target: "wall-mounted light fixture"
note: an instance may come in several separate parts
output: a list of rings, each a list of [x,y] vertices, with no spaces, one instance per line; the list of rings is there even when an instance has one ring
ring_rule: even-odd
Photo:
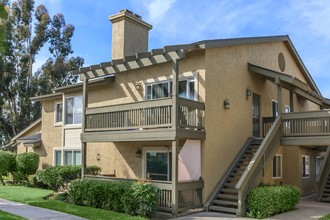
[[[139,148],[138,148],[135,155],[136,155],[136,158],[142,158],[142,150]]]
[[[137,81],[135,84],[136,91],[137,90],[143,90],[143,87],[141,82]]]
[[[100,161],[101,157],[102,156],[98,153],[96,156],[96,160],[99,161]]]
[[[230,104],[228,98],[226,98],[223,103],[224,105],[224,109],[230,109]]]
[[[250,88],[248,86],[246,89],[246,99],[248,99],[248,97],[252,95],[252,92]]]

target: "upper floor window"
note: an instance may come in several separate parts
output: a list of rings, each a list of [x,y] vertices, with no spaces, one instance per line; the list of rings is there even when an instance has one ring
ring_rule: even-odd
[[[159,82],[150,84],[146,86],[146,100],[150,100],[154,99],[170,97],[172,94],[172,81],[162,81],[164,82]],[[195,98],[195,80],[193,79],[187,79],[183,80],[179,80],[179,97],[194,100]]]
[[[82,120],[82,96],[72,96],[74,97],[70,97],[66,98],[65,109],[65,124],[81,124]]]
[[[63,106],[61,102],[57,102],[59,103],[55,103],[55,124],[61,124],[62,122],[62,106]]]

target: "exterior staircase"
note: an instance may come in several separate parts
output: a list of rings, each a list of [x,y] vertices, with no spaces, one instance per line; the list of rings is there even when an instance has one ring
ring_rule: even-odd
[[[322,168],[321,166],[320,174],[317,179],[317,184],[318,200],[322,202],[330,202],[330,147],[328,147],[326,153],[323,163]]]
[[[330,202],[330,175],[328,175],[328,176],[325,187],[321,195],[320,201],[325,202]]]
[[[260,138],[250,138],[243,149],[244,149],[239,155],[239,159],[235,161],[234,165],[229,169],[227,177],[222,183],[220,188],[218,189],[216,194],[213,199],[210,203],[208,207],[208,211],[214,211],[227,213],[236,215],[238,207],[238,191],[235,187],[254,155],[263,140]]]

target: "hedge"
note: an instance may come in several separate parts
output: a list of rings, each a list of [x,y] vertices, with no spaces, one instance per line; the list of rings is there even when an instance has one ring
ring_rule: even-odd
[[[81,174],[81,166],[66,165],[64,166],[60,166],[50,167],[44,170],[38,170],[37,173],[35,183],[36,186],[41,186],[45,184],[49,186],[49,188],[50,188],[56,191],[60,190],[65,190],[70,182],[71,181],[80,178]],[[86,174],[91,174],[95,175],[100,173],[101,170],[102,169],[96,166],[88,166],[86,169]]]
[[[30,175],[35,174],[38,168],[39,164],[39,156],[37,153],[33,152],[31,152],[27,153],[17,154],[16,158],[16,162],[17,170],[25,175]]]
[[[117,181],[95,180],[83,179],[85,180],[78,180],[72,181],[69,187],[69,191],[70,199],[74,204],[87,206],[120,212],[124,212],[131,215],[151,216],[157,206],[159,198],[159,189],[149,183],[129,181]]]
[[[0,180],[3,185],[5,185],[5,184],[2,178],[2,174],[6,172],[14,171],[15,169],[15,154],[14,154],[10,152],[1,150],[0,153]]]
[[[301,194],[301,192],[299,188],[295,186],[284,185],[282,186],[262,186],[257,188],[250,191],[248,195],[247,206],[247,216],[255,218],[264,218],[268,217],[294,209],[296,205],[299,201]]]

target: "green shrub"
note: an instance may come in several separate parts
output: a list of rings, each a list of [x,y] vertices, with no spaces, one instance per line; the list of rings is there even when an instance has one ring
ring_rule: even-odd
[[[15,170],[15,154],[14,154],[10,152],[1,150],[0,153],[0,172],[1,174]],[[2,178],[2,175],[0,175],[0,181],[1,181],[3,185],[5,185]]]
[[[72,181],[69,187],[69,192],[71,200],[74,204],[88,206],[120,212],[124,212],[133,215],[149,216],[155,211],[159,197],[159,189],[149,183],[136,182],[130,181],[121,181],[123,182],[115,181],[89,180],[78,180]]]
[[[81,166],[65,165],[66,166],[62,166],[50,167],[44,170],[38,170],[36,176],[34,183],[35,186],[42,186],[47,185],[52,189],[56,191],[60,190],[66,190],[69,183],[73,180],[77,179],[81,177]],[[96,166],[87,166],[86,170],[86,174],[95,175],[99,174],[101,170],[101,168]]]
[[[68,165],[64,166],[60,166],[50,167],[44,170],[38,170],[36,174],[37,185],[42,183],[46,184],[52,189],[56,191],[60,189],[66,189],[69,182],[76,179],[80,177],[81,170],[81,166],[75,166]]]
[[[298,203],[301,195],[300,189],[295,186],[283,185],[285,186],[262,186],[254,189],[250,191],[248,195],[247,206],[248,211],[246,216],[256,218],[265,218],[276,214],[285,212],[294,209],[296,204]]]
[[[97,166],[87,166],[86,169],[86,175],[97,175],[101,173],[101,168]]]
[[[28,152],[30,153],[26,153],[18,154],[16,157],[16,162],[17,170],[27,176],[28,175],[30,175],[35,174],[38,168],[39,164],[39,156],[37,153],[33,152]]]

